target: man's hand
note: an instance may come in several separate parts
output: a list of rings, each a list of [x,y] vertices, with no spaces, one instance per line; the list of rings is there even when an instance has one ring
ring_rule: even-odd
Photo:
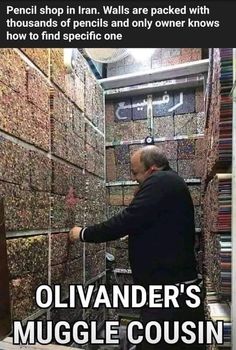
[[[79,227],[76,226],[72,228],[69,233],[69,238],[71,242],[74,242],[80,239],[80,233],[82,229],[83,228]]]
[[[126,241],[128,239],[128,235],[125,236],[120,238],[120,241]]]

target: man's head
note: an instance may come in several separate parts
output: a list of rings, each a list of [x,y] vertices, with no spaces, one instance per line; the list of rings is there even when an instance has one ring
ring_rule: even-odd
[[[131,166],[132,178],[138,182],[138,183],[142,184],[144,180],[150,176],[152,172],[163,170],[169,170],[170,168],[169,163],[165,155],[162,154],[158,152],[158,148],[153,145],[149,145],[151,146],[146,146],[142,148],[141,148],[134,153],[131,158]]]

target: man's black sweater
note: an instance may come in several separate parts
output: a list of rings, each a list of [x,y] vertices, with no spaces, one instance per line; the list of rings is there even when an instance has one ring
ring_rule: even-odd
[[[183,179],[174,172],[170,171],[158,171],[154,173],[143,182],[139,190],[129,206],[117,215],[103,223],[87,227],[84,232],[84,241],[97,243],[115,240],[129,234],[129,258],[135,284],[143,285],[146,289],[149,285],[164,284],[172,284],[192,280],[196,278],[196,264],[194,252],[194,239],[195,235],[194,214],[194,209],[191,197],[188,188]]]

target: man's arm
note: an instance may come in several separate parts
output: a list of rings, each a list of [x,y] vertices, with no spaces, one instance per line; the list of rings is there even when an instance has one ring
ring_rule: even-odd
[[[88,242],[100,243],[115,240],[129,234],[135,234],[143,231],[152,225],[153,221],[156,220],[161,208],[161,202],[163,199],[166,186],[164,177],[157,178],[152,176],[151,175],[143,184],[140,190],[132,201],[130,205],[121,212],[108,220],[99,224],[86,227],[83,232],[83,236],[81,240]]]

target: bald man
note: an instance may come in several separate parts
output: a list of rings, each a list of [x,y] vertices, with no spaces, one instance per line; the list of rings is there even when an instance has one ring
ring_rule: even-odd
[[[83,228],[74,226],[69,235],[71,241],[80,240],[85,242],[98,243],[116,240],[128,234],[129,242],[129,257],[134,283],[147,288],[151,285],[162,285],[183,283],[187,285],[196,283],[197,277],[194,249],[195,226],[194,219],[194,208],[188,188],[184,181],[176,172],[172,171],[165,155],[159,153],[157,146],[145,146],[134,153],[131,159],[131,168],[133,179],[139,183],[139,189],[129,206],[119,213],[108,220],[99,224]],[[141,312],[141,319],[145,324],[151,320],[156,320],[162,322],[166,320],[203,320],[203,308],[195,309],[186,308],[182,295],[180,299],[181,309],[149,309],[147,305]],[[144,350],[153,349],[169,349],[167,344],[153,346],[146,343],[139,348]],[[175,347],[171,345],[170,349],[185,349],[184,345]],[[191,345],[191,349],[204,349],[199,347]]]

